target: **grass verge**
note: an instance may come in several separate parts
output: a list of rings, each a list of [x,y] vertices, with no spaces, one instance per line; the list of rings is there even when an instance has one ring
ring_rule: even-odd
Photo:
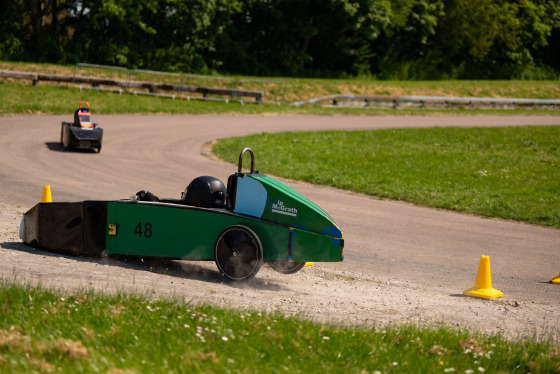
[[[212,149],[218,156],[232,163],[237,163],[239,149],[250,146],[256,154],[257,169],[273,175],[341,188],[379,197],[407,201],[426,206],[455,210],[490,217],[498,217],[560,228],[560,127],[459,128],[405,129],[348,132],[340,131],[303,133],[257,134],[245,137],[220,140]]]
[[[547,342],[529,341],[509,342],[498,336],[483,337],[460,330],[441,327],[430,329],[407,325],[395,327],[367,328],[331,326],[275,314],[267,314],[254,311],[238,311],[190,305],[178,300],[152,300],[139,296],[119,294],[111,296],[87,291],[70,294],[22,285],[0,280],[0,370],[4,373],[39,372],[164,373],[277,373],[281,372],[300,373],[408,373],[457,372],[461,373],[506,372],[560,373],[560,348]]]
[[[41,84],[37,86],[20,82],[8,82],[0,80],[0,115],[23,114],[72,114],[81,101],[89,101],[93,115],[102,114],[143,113],[196,114],[263,114],[292,115],[296,114],[311,115],[468,115],[560,115],[560,110],[530,108],[512,109],[472,109],[459,107],[451,109],[387,108],[355,108],[311,106],[300,107],[270,104],[255,104],[250,101],[240,103],[235,101],[225,102],[177,99],[120,93],[88,89],[81,90],[73,86]],[[420,88],[409,89],[396,86],[386,91],[421,95],[436,93],[429,89],[424,91]],[[309,98],[321,96],[325,91],[346,92],[346,89],[328,90],[320,86],[305,95]],[[341,86],[347,84],[351,86],[351,82],[340,81]],[[425,87],[430,87],[431,83],[426,83]],[[498,85],[495,90],[500,91]],[[306,87],[311,84],[306,82]]]
[[[209,86],[218,84],[222,88],[232,87],[221,86],[215,78],[226,78],[229,83],[232,79],[237,81],[238,88],[265,92],[265,100],[271,100],[278,99],[287,102],[293,102],[332,95],[345,94],[376,96],[440,96],[463,97],[518,98],[551,99],[560,99],[560,86],[557,81],[527,80],[448,80],[426,81],[381,81],[368,78],[328,79],[273,77],[268,78],[237,76],[223,76],[215,75],[206,80],[202,77],[194,80],[194,85]],[[75,76],[89,76],[127,79],[120,70],[89,68],[84,67],[76,69],[75,65],[60,65],[40,63],[31,63],[0,61],[0,69],[7,70]],[[165,76],[154,74],[150,75],[143,74],[138,80],[165,80]],[[284,82],[283,87],[273,83],[274,92],[269,92],[266,87],[271,84],[266,82]],[[193,80],[191,75],[186,84],[190,84]]]

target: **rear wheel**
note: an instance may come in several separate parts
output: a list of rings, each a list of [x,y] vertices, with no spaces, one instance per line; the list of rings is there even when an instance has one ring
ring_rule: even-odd
[[[305,265],[305,262],[280,261],[268,261],[268,265],[269,264],[271,268],[280,273],[285,274],[292,274],[297,272],[302,269]]]
[[[223,275],[230,280],[239,281],[247,280],[255,276],[259,270],[262,264],[262,258],[263,256],[261,243],[258,237],[249,227],[238,225],[227,227],[218,237],[215,244],[215,261],[218,268]]]

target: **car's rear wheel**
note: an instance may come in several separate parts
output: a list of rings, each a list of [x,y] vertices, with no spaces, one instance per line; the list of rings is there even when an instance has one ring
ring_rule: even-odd
[[[230,280],[239,281],[247,280],[255,276],[261,267],[263,254],[261,243],[258,237],[250,228],[240,225],[236,225],[226,228],[218,237],[215,244],[215,261],[218,268],[223,275]]]
[[[268,261],[267,263],[269,264],[271,268],[280,273],[285,274],[292,274],[297,272],[302,269],[305,265],[305,262],[282,261]]]

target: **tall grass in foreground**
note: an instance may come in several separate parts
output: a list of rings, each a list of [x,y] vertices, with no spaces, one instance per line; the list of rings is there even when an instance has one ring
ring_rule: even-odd
[[[442,372],[475,373],[488,372],[551,373],[560,372],[560,347],[544,342],[530,341],[508,342],[498,336],[484,337],[444,327],[430,329],[407,325],[398,327],[376,328],[341,327],[317,324],[309,321],[252,311],[239,311],[189,305],[177,300],[152,300],[136,295],[119,294],[112,296],[87,291],[70,294],[51,291],[38,287],[23,286],[0,280],[0,373],[38,372],[87,373],[284,373],[423,373]]]
[[[239,149],[250,146],[256,154],[257,169],[268,174],[336,187],[385,198],[403,200],[427,206],[456,210],[486,216],[523,221],[548,226],[560,227],[560,127],[508,127],[504,128],[452,128],[406,129],[345,132],[341,131],[302,133],[258,134],[245,137],[220,140],[214,147],[214,152],[220,157],[233,163],[237,161]]]

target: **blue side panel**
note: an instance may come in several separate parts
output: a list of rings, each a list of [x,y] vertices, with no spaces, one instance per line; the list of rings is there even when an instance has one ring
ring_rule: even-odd
[[[332,225],[330,226],[322,232],[322,234],[335,237],[336,238],[342,238],[342,233],[339,228],[334,225]]]
[[[234,213],[249,215],[254,217],[261,218],[265,209],[267,200],[267,192],[260,182],[252,178],[246,177],[240,177],[237,181],[237,186],[236,199]]]

